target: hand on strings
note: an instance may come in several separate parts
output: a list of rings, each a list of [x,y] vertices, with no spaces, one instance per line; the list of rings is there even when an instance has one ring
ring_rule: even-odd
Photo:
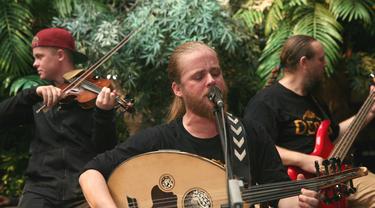
[[[375,115],[375,101],[367,117],[367,122],[370,122],[373,118],[374,120]],[[370,88],[370,93],[373,92],[371,93],[375,93],[375,87],[373,84]],[[375,100],[375,96],[373,99]]]
[[[47,106],[47,107],[51,107],[57,103],[58,102],[59,102],[61,94],[62,94],[61,89],[58,88],[51,85],[47,85],[49,86],[40,86],[36,88],[36,93],[43,98],[43,104]]]
[[[0,195],[0,206],[3,206],[10,205],[10,201],[11,202],[9,198],[5,196]]]
[[[303,158],[301,158],[300,166],[299,167],[303,170],[309,173],[315,173],[316,171],[315,165],[315,161],[318,161],[319,165],[321,165],[323,160],[323,158],[318,156],[303,154]]]
[[[302,188],[301,190],[301,194],[298,197],[298,204],[300,208],[317,208],[319,205],[319,193],[315,191]],[[297,180],[301,180],[305,179],[303,175],[298,173]]]
[[[96,106],[101,109],[104,110],[109,110],[113,109],[116,103],[115,100],[116,96],[116,92],[114,91],[110,92],[112,91],[108,88],[107,87],[103,87],[101,91],[98,95],[96,101]]]

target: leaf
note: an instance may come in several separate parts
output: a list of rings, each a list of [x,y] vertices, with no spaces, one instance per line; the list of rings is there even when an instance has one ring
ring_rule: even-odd
[[[272,31],[277,29],[280,21],[284,18],[284,16],[283,12],[284,12],[283,8],[284,8],[282,0],[274,0],[271,7],[270,8],[267,15],[266,14],[265,27],[265,34],[266,36],[270,35]]]
[[[0,68],[1,72],[11,75],[18,76],[28,73],[31,69],[32,58],[31,53],[31,49],[30,45],[32,37],[31,30],[31,22],[32,16],[27,7],[21,4],[16,3],[15,1],[10,0],[8,1],[0,1],[0,46],[1,44],[0,53]]]
[[[282,47],[284,43],[291,34],[291,28],[288,24],[284,23],[284,24],[280,25],[279,29],[271,34],[267,41],[266,45],[262,52],[261,56],[259,60],[259,66],[257,70],[257,73],[263,82],[264,84],[273,68],[275,68],[278,64],[279,66],[279,57]]]
[[[45,84],[49,83],[40,79],[39,76],[35,75],[28,75],[23,77],[22,77],[13,82],[10,87],[10,94],[13,95],[17,94],[18,91],[29,88],[34,87]]]
[[[372,13],[371,15],[372,9],[367,0],[329,0],[329,10],[334,14],[336,18],[340,18],[347,21],[360,20],[368,24],[372,21]]]

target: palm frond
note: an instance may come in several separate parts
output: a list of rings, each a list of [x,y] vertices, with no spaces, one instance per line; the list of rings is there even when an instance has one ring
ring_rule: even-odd
[[[356,20],[360,20],[366,23],[370,23],[372,18],[371,17],[371,7],[366,0],[329,0],[329,7],[330,11],[334,14],[336,18],[340,18],[343,20],[349,21]]]
[[[54,0],[53,2],[53,6],[59,14],[60,16],[65,17],[66,17],[72,13],[74,6],[74,0]]]
[[[282,0],[274,0],[266,16],[265,25],[265,35],[267,36],[271,34],[271,32],[277,29],[279,24],[279,21],[283,19],[284,18],[283,11],[284,6]]]
[[[19,76],[28,72],[31,68],[32,59],[30,47],[30,42],[32,37],[31,28],[31,22],[32,16],[28,9],[20,4],[16,3],[13,1],[1,1],[0,6],[0,46],[1,44],[0,53],[0,69],[2,73],[7,73],[12,75]]]
[[[293,34],[304,34],[309,35],[315,38],[321,42],[324,47],[326,56],[327,64],[327,71],[328,75],[332,74],[334,70],[334,64],[338,59],[340,55],[340,46],[339,46],[342,42],[342,37],[340,33],[342,29],[342,27],[329,10],[323,5],[319,3],[313,3],[313,4],[297,8],[293,15],[293,23],[295,24],[293,30]]]
[[[261,56],[259,60],[259,66],[257,70],[257,73],[263,82],[267,81],[266,80],[273,68],[280,64],[279,57],[282,47],[284,43],[291,34],[291,27],[287,24],[282,24],[277,31],[276,31],[272,33],[267,41],[266,45],[262,52]]]
[[[289,3],[290,8],[291,7],[298,6],[307,5],[308,4],[307,0],[290,0]]]
[[[13,82],[10,87],[10,94],[13,95],[14,95],[21,90],[37,86],[44,84],[47,84],[47,82],[40,79],[38,75],[29,75],[22,77]]]
[[[263,12],[252,9],[241,9],[234,15],[234,19],[239,19],[244,21],[247,27],[248,27],[251,31],[254,26],[254,25],[258,25],[262,23],[264,18],[264,14]]]

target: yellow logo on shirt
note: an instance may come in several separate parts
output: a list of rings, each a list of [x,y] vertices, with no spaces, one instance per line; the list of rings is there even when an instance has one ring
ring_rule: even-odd
[[[322,119],[317,116],[314,112],[307,110],[304,114],[302,120],[294,120],[295,128],[295,134],[298,135],[315,135],[319,126],[320,126]]]

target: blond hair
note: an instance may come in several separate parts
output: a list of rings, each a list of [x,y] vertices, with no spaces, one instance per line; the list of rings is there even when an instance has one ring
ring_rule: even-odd
[[[175,82],[176,84],[180,84],[181,78],[181,68],[179,65],[179,58],[185,54],[190,53],[198,49],[199,48],[206,48],[212,50],[216,55],[216,52],[211,48],[207,45],[201,42],[191,41],[183,44],[177,47],[172,53],[169,59],[168,70],[168,78],[170,79],[171,83]],[[169,122],[177,118],[182,116],[186,111],[185,107],[184,102],[181,97],[179,97],[175,95],[172,102],[169,107],[169,112],[167,118],[167,122]]]

